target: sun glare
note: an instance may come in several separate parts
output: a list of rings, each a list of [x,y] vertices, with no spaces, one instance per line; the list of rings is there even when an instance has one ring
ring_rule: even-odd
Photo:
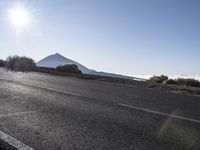
[[[13,26],[17,29],[26,28],[30,25],[30,20],[31,20],[30,16],[31,17],[28,11],[29,10],[27,10],[23,8],[17,7],[18,8],[13,8],[8,11],[8,16],[9,14],[8,18]]]

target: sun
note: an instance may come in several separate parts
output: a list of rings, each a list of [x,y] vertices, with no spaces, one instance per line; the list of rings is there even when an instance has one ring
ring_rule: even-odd
[[[8,18],[12,25],[17,29],[27,28],[30,24],[31,18],[29,11],[24,8],[20,7],[14,7],[16,8],[12,8],[8,10]]]

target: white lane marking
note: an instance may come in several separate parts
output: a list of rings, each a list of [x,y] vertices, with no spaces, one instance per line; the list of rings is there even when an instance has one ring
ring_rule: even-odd
[[[58,92],[58,93],[62,93],[75,96],[81,97],[81,95],[77,93],[65,91],[59,90],[52,88],[50,88],[42,86],[32,84],[23,82],[19,82],[14,80],[9,80],[1,78],[0,79],[1,80],[9,82],[12,82],[20,84],[34,87],[48,90]]]
[[[0,139],[5,142],[9,145],[13,147],[18,150],[34,150],[34,149],[26,145],[20,141],[9,135],[1,131],[0,132]]]
[[[29,114],[34,112],[36,111],[28,111],[24,112],[19,112],[7,114],[0,114],[0,118],[8,117],[17,116],[24,115],[25,114]]]
[[[20,97],[18,96],[11,96],[9,97],[8,97],[0,99],[0,101],[5,101],[13,99],[20,99]]]
[[[23,84],[36,87],[49,90],[52,91],[59,92],[57,93],[62,93],[66,94],[80,97],[81,95],[77,93],[64,91],[55,89],[54,88],[50,88],[41,86],[35,85],[24,83]]]
[[[165,117],[170,117],[182,120],[190,121],[191,122],[200,123],[200,120],[198,120],[190,118],[179,116],[180,115],[170,114],[166,113],[152,110],[145,108],[134,106],[129,105],[121,103],[118,103],[119,106],[121,106],[137,110],[144,111],[149,113],[153,113],[158,115],[167,116]]]

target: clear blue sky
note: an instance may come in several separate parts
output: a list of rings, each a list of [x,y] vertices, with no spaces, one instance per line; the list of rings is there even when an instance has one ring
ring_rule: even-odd
[[[32,57],[36,62],[46,56],[57,52],[86,66],[92,69],[129,75],[164,74],[200,74],[200,1],[198,0],[47,0],[24,0],[20,1],[16,0],[0,0],[0,57],[4,59],[9,55],[13,54],[24,55]],[[9,22],[6,18],[8,9],[16,3],[20,3],[29,10],[31,11],[32,23],[30,28],[18,33],[12,28]]]

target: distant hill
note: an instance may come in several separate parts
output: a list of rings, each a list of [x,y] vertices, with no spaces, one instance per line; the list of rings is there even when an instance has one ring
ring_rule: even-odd
[[[91,70],[80,64],[74,61],[63,56],[58,53],[57,53],[53,55],[50,55],[48,56],[36,63],[37,66],[42,67],[55,68],[59,65],[64,64],[74,64],[78,66],[79,70],[83,71],[82,72],[82,73],[87,74],[91,72]]]
[[[50,55],[46,57],[38,62],[37,63],[36,65],[39,67],[55,68],[59,65],[64,64],[74,64],[78,66],[79,70],[83,71],[82,72],[82,73],[87,74],[98,75],[103,76],[114,77],[128,79],[138,80],[142,80],[144,79],[136,78],[132,77],[123,75],[116,74],[104,72],[100,72],[93,70],[89,69],[83,65],[77,62],[67,58],[63,56],[58,53],[55,54],[51,55]]]

